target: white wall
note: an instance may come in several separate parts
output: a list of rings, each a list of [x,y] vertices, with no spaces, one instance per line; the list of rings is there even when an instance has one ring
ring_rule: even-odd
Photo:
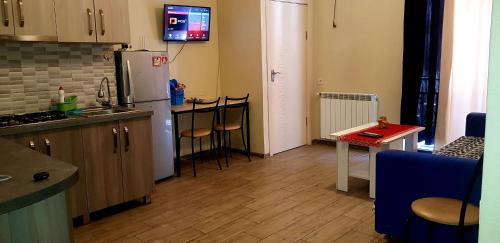
[[[129,0],[129,7],[131,31],[131,44],[133,50],[144,49],[159,51],[168,50],[171,59],[177,54],[183,44],[179,43],[163,41],[163,8],[164,4],[171,4],[204,6],[211,7],[212,14],[211,19],[211,26],[210,41],[206,42],[191,42],[187,43],[183,50],[174,62],[170,64],[170,78],[174,78],[187,85],[185,93],[186,98],[193,97],[198,97],[212,99],[220,95],[219,74],[219,60],[218,17],[217,0]],[[181,115],[179,122],[180,131],[191,128],[191,114]],[[191,144],[189,139],[183,139],[181,146],[181,155],[191,154]],[[197,124],[206,127],[210,127],[210,119],[206,116],[201,119],[197,119]],[[208,149],[209,143],[209,138],[204,138],[204,149]],[[195,150],[199,151],[199,146],[195,144]]]
[[[252,1],[231,1],[227,0],[219,2],[220,47],[221,65],[221,90],[223,96],[240,97],[250,94],[251,140],[252,152],[263,154],[269,153],[265,144],[266,136],[264,125],[265,121],[264,100],[262,73],[263,62],[262,53],[261,2],[256,0]],[[239,134],[234,137],[233,141],[240,142]]]
[[[207,6],[212,8],[210,42],[193,42],[187,43],[184,49],[177,58],[175,62],[170,65],[171,78],[179,80],[187,85],[186,93],[186,97],[194,97],[213,98],[220,94],[220,90],[218,86],[219,54],[218,25],[218,13],[216,0],[129,0],[129,6],[132,42],[131,43],[133,49],[144,49],[160,51],[168,50],[171,59],[178,52],[183,44],[179,43],[163,41],[163,8],[164,4],[173,4],[188,5]]]
[[[187,84],[187,97],[196,96],[209,98],[219,96],[242,96],[250,92],[252,140],[252,151],[266,155],[269,151],[267,125],[267,92],[266,58],[265,7],[267,0],[235,1],[197,0],[155,0],[137,1],[129,0],[131,20],[132,46],[136,49],[166,50],[167,45],[162,39],[162,20],[163,4],[168,3],[212,6],[212,22],[211,41],[207,43],[189,43],[171,66],[172,77]],[[312,139],[319,138],[319,98],[314,94],[321,91],[333,91],[374,93],[380,96],[380,115],[386,115],[390,121],[399,122],[400,110],[403,39],[403,24],[404,2],[388,0],[374,1],[365,0],[351,1],[339,1],[337,15],[338,29],[331,28],[333,2],[329,0],[317,0],[310,4],[310,20],[312,28],[310,36],[311,46],[309,56],[314,60],[310,62],[309,83],[311,96],[309,121]],[[170,55],[174,55],[181,45],[169,43]],[[315,81],[321,77],[324,81],[324,85],[317,85]]]
[[[379,114],[387,116],[390,121],[399,123],[402,82],[403,39],[404,1],[384,0],[375,1],[369,0],[345,1],[337,1],[337,29],[332,28],[333,10],[333,0],[314,0],[314,54],[313,83],[312,93],[333,91],[377,94],[380,99]],[[312,139],[320,138],[320,129],[319,98],[314,96],[311,103],[311,121]],[[317,79],[324,79],[324,85],[317,85]]]

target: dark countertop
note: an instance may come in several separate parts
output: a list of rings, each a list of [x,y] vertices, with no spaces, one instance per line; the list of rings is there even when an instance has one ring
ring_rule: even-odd
[[[16,144],[0,138],[0,175],[11,175],[12,179],[0,183],[0,215],[25,207],[48,198],[65,190],[67,190],[77,182],[78,178],[78,168],[72,165],[52,158],[32,150],[24,146]],[[33,182],[33,174],[46,170],[50,175],[49,179],[41,182]]]
[[[17,134],[36,132],[69,127],[89,125],[99,123],[137,118],[150,116],[153,115],[153,111],[132,110],[130,111],[111,114],[91,116],[92,117],[76,116],[70,116],[68,119],[29,124],[7,127],[0,128],[0,136],[12,135]]]

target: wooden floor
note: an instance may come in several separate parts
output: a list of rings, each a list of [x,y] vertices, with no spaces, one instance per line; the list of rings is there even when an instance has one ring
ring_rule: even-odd
[[[374,231],[373,201],[368,198],[368,181],[350,179],[350,191],[348,194],[335,191],[336,177],[335,148],[324,145],[314,145],[300,148],[280,154],[270,159],[261,159],[255,158],[250,162],[240,155],[234,155],[229,168],[218,171],[215,162],[199,164],[198,177],[193,179],[189,160],[184,163],[182,177],[170,179],[157,185],[150,205],[141,206],[105,218],[75,229],[75,242],[125,242],[129,243],[142,242],[347,242],[352,243],[375,242],[385,242],[384,238]],[[368,159],[367,154],[355,152],[350,154],[355,163],[363,163]]]

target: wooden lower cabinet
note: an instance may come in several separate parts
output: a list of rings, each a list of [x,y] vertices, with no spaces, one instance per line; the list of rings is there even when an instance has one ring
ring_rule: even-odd
[[[141,119],[135,119],[120,121],[120,129],[122,144],[121,148],[122,158],[123,183],[124,191],[124,200],[128,201],[140,198],[151,194],[153,190],[154,178],[152,160],[153,162],[152,145],[152,130],[150,118],[145,118]]]
[[[20,134],[4,136],[2,137],[12,142],[28,147],[34,150],[39,151],[39,143],[38,134],[36,133],[30,133],[26,134]]]
[[[79,181],[71,189],[69,195],[72,217],[84,216],[84,222],[88,221],[89,212],[93,212],[128,201],[145,198],[147,202],[154,188],[154,184],[151,118],[147,117],[116,121],[85,126],[50,130],[39,132],[4,136],[2,137],[16,143],[24,145],[44,154],[72,164],[79,168]]]
[[[74,128],[68,128],[45,131],[39,134],[39,150],[40,152],[57,159],[63,161],[70,163],[79,168],[79,181],[70,189],[69,194],[70,206],[72,217],[84,216],[86,222],[88,219],[87,197],[85,185],[86,185],[86,172],[83,151],[82,130],[78,127]]]
[[[124,202],[123,191],[123,181],[119,131],[119,122],[111,122],[96,125],[86,126],[82,128],[82,134],[84,146],[84,153],[86,170],[87,184],[88,205],[90,212],[92,212]]]

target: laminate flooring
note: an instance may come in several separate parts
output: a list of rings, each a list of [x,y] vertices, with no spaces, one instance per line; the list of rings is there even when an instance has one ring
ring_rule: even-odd
[[[386,242],[382,235],[377,234],[374,230],[373,200],[368,197],[369,181],[350,178],[350,193],[337,192],[335,188],[336,180],[336,159],[335,148],[327,145],[311,145],[288,151],[267,159],[253,157],[251,163],[242,154],[234,153],[230,161],[230,167],[219,171],[215,161],[197,163],[198,177],[193,178],[190,160],[183,161],[183,175],[179,178],[172,178],[156,185],[151,204],[139,206],[95,221],[74,230],[75,242],[121,242],[128,243],[151,242],[345,242],[352,243],[375,242]],[[368,161],[368,153],[354,150],[351,154],[351,162],[358,166],[365,166]]]

